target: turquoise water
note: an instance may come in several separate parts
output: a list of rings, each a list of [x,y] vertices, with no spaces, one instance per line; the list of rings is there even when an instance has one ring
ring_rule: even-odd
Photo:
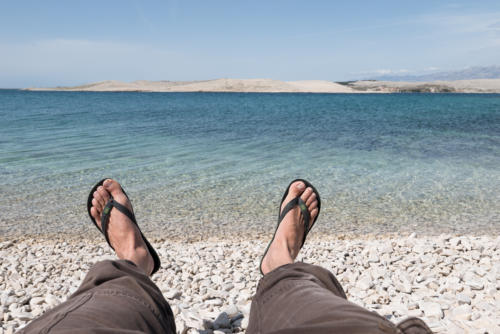
[[[180,233],[181,229],[223,235],[228,231],[270,231],[274,228],[279,200],[289,181],[297,177],[306,178],[316,185],[322,196],[323,208],[318,226],[323,231],[355,233],[420,231],[424,233],[457,232],[499,232],[500,226],[500,95],[461,94],[265,94],[211,93],[134,93],[40,92],[0,90],[0,230],[2,234],[62,232],[81,233],[89,228],[85,205],[87,193],[93,184],[104,176],[119,179],[130,196],[143,229],[161,234]]]

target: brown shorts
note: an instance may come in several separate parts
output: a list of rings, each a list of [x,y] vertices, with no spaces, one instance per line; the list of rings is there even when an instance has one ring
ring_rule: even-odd
[[[68,333],[72,334],[81,333],[176,333],[173,314],[169,305],[162,295],[160,291],[147,275],[132,263],[124,260],[114,261],[107,260],[97,263],[91,268],[78,290],[63,303],[33,321],[19,333]]]
[[[252,302],[248,333],[348,333],[404,333],[408,334],[433,333],[422,320],[414,318],[408,319],[396,326],[385,318],[377,314],[348,301],[343,288],[332,273],[321,267],[299,262],[282,266],[265,275],[259,283],[256,294]]]
[[[408,334],[433,333],[420,319],[412,318],[396,326],[381,316],[348,301],[340,284],[330,272],[320,267],[302,263],[294,263],[277,268],[262,278],[252,302],[248,333],[403,333]],[[24,328],[21,333],[176,333],[173,312],[154,282],[131,262],[121,260],[99,262],[92,267],[80,287],[66,302],[47,312]]]

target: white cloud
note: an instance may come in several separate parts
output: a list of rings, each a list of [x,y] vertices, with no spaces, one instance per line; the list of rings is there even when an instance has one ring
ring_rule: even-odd
[[[440,68],[433,66],[417,69],[380,69],[370,70],[350,73],[356,77],[363,78],[388,75],[393,76],[414,75],[418,75],[429,74],[440,70]]]
[[[446,29],[448,32],[461,33],[479,33],[500,31],[500,20],[499,22],[500,12],[490,12],[486,13],[479,13],[458,15],[450,14],[430,14],[419,17],[416,21],[425,24],[438,26],[442,29]]]
[[[353,74],[362,75],[393,75],[408,74],[413,72],[415,72],[407,69],[376,69],[374,70],[362,71],[358,72],[354,72]]]
[[[490,12],[478,12],[466,14],[435,13],[417,17],[414,23],[419,26],[422,31],[421,35],[419,36],[420,40],[432,45],[434,54],[432,58],[428,57],[427,61],[432,62],[448,69],[469,66],[485,66],[493,64],[498,64],[498,59],[500,59],[500,50],[498,42],[500,39],[500,11],[492,11]]]

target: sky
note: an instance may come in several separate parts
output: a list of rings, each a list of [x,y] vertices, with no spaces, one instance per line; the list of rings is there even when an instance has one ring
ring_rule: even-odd
[[[287,81],[312,79],[337,81],[358,79],[385,74],[421,74],[431,71],[458,70],[473,66],[500,65],[500,1],[425,1],[372,1],[301,1],[259,0],[245,1],[191,0],[165,1],[90,0],[82,1],[18,1],[0,0],[0,88],[43,87],[81,84],[105,80],[165,80],[180,81],[225,78],[268,78]]]

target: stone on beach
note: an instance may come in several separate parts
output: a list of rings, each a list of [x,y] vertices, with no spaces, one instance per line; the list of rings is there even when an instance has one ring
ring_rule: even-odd
[[[423,317],[436,333],[498,332],[500,292],[500,238],[484,236],[414,236],[397,238],[370,236],[341,239],[330,236],[314,238],[313,234],[298,258],[305,262],[323,266],[334,272],[346,291],[349,299],[396,322],[408,316]],[[242,239],[231,243],[224,240],[185,243],[168,240],[152,242],[163,259],[162,269],[152,277],[172,307],[179,333],[219,333],[244,332],[248,326],[251,301],[261,276],[258,270],[259,259],[269,240]],[[5,332],[18,330],[32,319],[65,300],[71,292],[77,289],[91,265],[101,259],[114,258],[113,253],[101,239],[92,242],[77,240],[65,243],[37,238],[14,243],[9,241],[0,243],[0,251],[7,260],[0,262],[0,329]]]
[[[466,304],[470,305],[471,303],[471,298],[465,294],[461,293],[460,293],[456,296],[459,305]]]
[[[440,304],[436,302],[424,302],[420,304],[420,307],[423,311],[426,317],[432,318],[433,317],[439,319],[443,318],[443,311]]]
[[[453,309],[452,312],[452,316],[454,319],[461,320],[470,320],[472,315],[472,308],[470,305],[464,304]]]
[[[360,277],[355,286],[362,290],[367,290],[373,287],[374,285],[372,277],[369,275],[364,275]]]
[[[172,289],[165,293],[164,292],[164,297],[169,300],[172,299],[178,299],[182,294],[182,292],[176,289]]]
[[[214,323],[214,327],[215,329],[224,328],[230,328],[231,326],[231,320],[227,313],[223,312],[215,319]]]

